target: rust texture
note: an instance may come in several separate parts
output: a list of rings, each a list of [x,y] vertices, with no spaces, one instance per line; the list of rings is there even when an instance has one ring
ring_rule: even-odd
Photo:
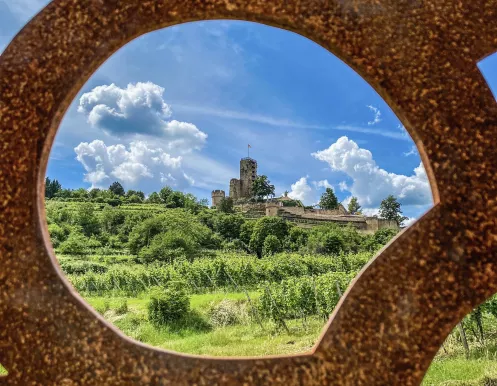
[[[476,63],[497,49],[497,0],[111,0],[54,0],[21,31],[0,57],[0,361],[10,373],[0,384],[41,385],[112,384],[261,384],[418,385],[439,347],[459,319],[497,290],[497,105]],[[62,117],[77,92],[96,69],[119,48],[139,35],[178,23],[211,19],[235,19],[253,21],[290,30],[313,40],[341,58],[367,80],[389,104],[414,138],[428,173],[437,205],[389,244],[360,275],[337,308],[313,352],[306,355],[252,359],[219,359],[184,355],[144,346],[123,336],[88,307],[62,277],[51,248],[45,224],[42,185],[50,148]]]

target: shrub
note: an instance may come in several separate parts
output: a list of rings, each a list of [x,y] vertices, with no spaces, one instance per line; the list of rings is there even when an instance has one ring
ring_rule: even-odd
[[[83,235],[78,232],[73,231],[63,243],[61,243],[58,249],[58,252],[64,254],[82,255],[88,253],[88,239]]]
[[[128,307],[127,300],[125,299],[121,299],[123,300],[120,300],[116,309],[115,310],[116,314],[120,315],[125,314],[128,312]]]
[[[264,217],[257,220],[254,227],[253,232],[251,236],[249,245],[251,250],[257,253],[258,257],[262,256],[264,242],[267,236],[271,235],[275,236],[278,240],[284,240],[288,232],[288,225],[286,221],[278,217]]]
[[[229,300],[230,299],[225,299],[220,302],[211,306],[208,312],[210,322],[213,326],[218,327],[224,327],[237,324],[244,323],[248,320],[248,315],[246,305],[244,302]]]
[[[64,230],[58,225],[54,223],[48,226],[48,229],[53,246],[56,248],[60,245],[61,242],[65,241],[66,237],[66,234]]]
[[[157,235],[153,238],[149,246],[144,248],[139,252],[139,256],[142,261],[147,262],[158,261],[170,263],[179,257],[184,256],[190,259],[194,257],[200,246],[191,238],[188,235],[179,233],[175,231],[169,231],[165,233]]]
[[[343,238],[342,230],[333,224],[332,224],[315,227],[310,231],[307,246],[308,252],[322,254],[338,254],[344,250],[344,246],[345,244]]]
[[[106,265],[98,263],[87,261],[74,261],[60,260],[60,265],[64,273],[74,275],[82,275],[88,272],[98,273],[101,274],[107,272],[108,269]]]
[[[264,241],[263,248],[262,252],[264,256],[268,256],[273,255],[278,252],[281,251],[281,244],[279,240],[276,236],[272,235],[268,235]]]
[[[214,219],[214,230],[220,234],[223,237],[228,240],[237,239],[240,237],[240,228],[245,222],[244,218],[240,215],[231,215],[222,213]]]
[[[189,298],[179,285],[171,285],[164,289],[160,288],[154,288],[151,292],[150,301],[148,305],[148,318],[151,323],[157,326],[163,326],[172,323],[177,322],[186,317],[190,308],[190,302]]]

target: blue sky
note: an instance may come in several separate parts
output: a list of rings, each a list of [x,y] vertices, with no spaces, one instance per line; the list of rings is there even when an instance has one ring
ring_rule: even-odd
[[[285,191],[309,204],[316,203],[326,187],[332,186],[340,200],[346,202],[354,194],[368,213],[373,213],[382,199],[391,193],[398,197],[407,216],[415,219],[432,205],[430,188],[413,142],[389,107],[361,77],[333,55],[309,40],[293,33],[252,23],[229,21],[211,21],[184,24],[142,36],[118,51],[96,72],[82,89],[66,114],[53,147],[47,174],[59,180],[64,187],[108,187],[113,180],[120,180],[126,188],[141,189],[147,194],[167,185],[208,198],[212,189],[228,189],[229,179],[238,176],[238,160],[247,155],[247,144],[252,146],[250,156],[258,160],[259,174],[266,174],[275,185],[278,196]],[[9,3],[0,0],[0,52],[4,49],[12,37],[47,1],[15,0]],[[497,85],[496,59],[492,57],[479,64],[490,83]]]

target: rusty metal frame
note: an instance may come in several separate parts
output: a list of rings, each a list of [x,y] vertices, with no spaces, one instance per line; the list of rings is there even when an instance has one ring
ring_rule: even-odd
[[[497,129],[497,104],[477,66],[479,60],[497,50],[497,0],[114,0],[54,0],[14,38],[0,58],[0,362],[10,371],[0,384],[74,385],[79,384],[265,384],[418,385],[444,339],[465,313],[497,291]],[[359,275],[333,314],[317,346],[307,355],[255,358],[215,358],[191,356],[152,348],[127,338],[97,315],[70,287],[58,267],[48,238],[43,207],[43,180],[50,149],[63,114],[86,80],[109,56],[132,39],[151,31],[180,23],[211,19],[232,19],[253,21],[300,33],[332,52],[358,72],[390,105],[414,139],[430,179],[435,205],[430,211],[388,245]]]

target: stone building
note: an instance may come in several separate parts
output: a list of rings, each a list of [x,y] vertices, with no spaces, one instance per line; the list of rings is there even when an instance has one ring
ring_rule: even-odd
[[[225,198],[225,191],[223,190],[213,190],[211,194],[212,202],[212,206],[217,207],[219,204],[221,200]]]
[[[240,178],[238,179],[235,178],[231,179],[230,184],[229,196],[234,200],[242,198],[252,198],[252,185],[257,176],[257,161],[251,158],[247,158],[240,159]]]

